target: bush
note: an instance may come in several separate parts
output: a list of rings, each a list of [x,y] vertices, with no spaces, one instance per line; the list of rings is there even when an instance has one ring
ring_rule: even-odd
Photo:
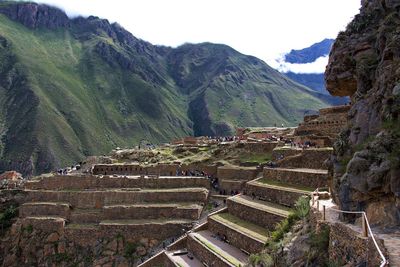
[[[135,253],[138,246],[137,244],[129,242],[127,242],[125,248],[124,252],[124,256],[127,258],[130,258],[135,257]]]
[[[10,227],[12,224],[12,219],[16,217],[18,215],[17,210],[17,208],[13,206],[9,206],[5,211],[5,212],[0,215],[0,224],[2,228],[2,229]]]
[[[309,197],[307,197],[303,196],[298,199],[295,204],[294,215],[296,217],[303,220],[308,216],[310,209],[310,201]]]
[[[251,254],[249,257],[249,261],[250,265],[254,267],[257,266],[271,267],[274,266],[274,262],[272,257],[268,254],[264,253],[259,253],[261,254]]]

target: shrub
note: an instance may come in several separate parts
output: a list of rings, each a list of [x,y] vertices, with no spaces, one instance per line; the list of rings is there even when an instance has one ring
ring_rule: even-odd
[[[308,215],[310,210],[310,201],[309,197],[302,196],[297,200],[295,204],[294,215],[296,217],[304,220]]]
[[[3,228],[7,228],[11,226],[12,224],[12,219],[16,217],[18,215],[17,210],[17,208],[13,206],[9,206],[5,211],[5,212],[0,215],[0,226],[1,226],[3,230]]]
[[[249,262],[251,266],[261,266],[270,267],[274,266],[274,262],[272,257],[268,254],[264,253],[261,253],[257,254],[251,254],[249,257]]]

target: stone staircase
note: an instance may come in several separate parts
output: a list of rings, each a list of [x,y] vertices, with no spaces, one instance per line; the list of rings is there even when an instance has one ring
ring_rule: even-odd
[[[268,239],[269,232],[273,230],[277,223],[288,217],[298,198],[304,195],[310,195],[318,187],[326,187],[328,183],[328,175],[327,170],[298,168],[264,168],[262,177],[245,182],[243,186],[243,193],[226,199],[227,208],[219,212],[209,215],[205,224],[189,232],[183,240],[179,241],[179,245],[172,245],[163,252],[140,265],[144,267],[160,265],[165,266],[245,266],[249,255],[260,252]]]

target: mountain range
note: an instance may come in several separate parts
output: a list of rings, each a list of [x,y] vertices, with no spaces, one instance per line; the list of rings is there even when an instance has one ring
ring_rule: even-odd
[[[157,143],[165,142],[178,137],[193,135],[231,135],[237,126],[269,126],[275,124],[293,126],[302,120],[304,114],[336,103],[334,98],[301,85],[278,72],[256,57],[244,55],[225,45],[208,43],[194,44],[185,44],[176,48],[155,45],[135,37],[118,24],[94,16],[70,18],[60,9],[40,4],[2,1],[0,7],[0,172],[11,169],[30,175],[46,172],[82,160],[85,156],[105,154],[115,147],[135,146],[142,138]]]
[[[289,53],[285,54],[283,59],[284,63],[295,64],[309,64],[315,62],[319,58],[324,57],[328,57],[335,39],[325,39],[321,41],[305,48],[297,50],[291,50]],[[324,70],[321,70],[315,73],[308,73],[294,72],[289,70],[284,72],[285,75],[291,79],[314,90],[323,94],[330,95],[326,88],[324,78]],[[348,98],[339,97],[335,97],[334,104],[344,104],[348,102]]]

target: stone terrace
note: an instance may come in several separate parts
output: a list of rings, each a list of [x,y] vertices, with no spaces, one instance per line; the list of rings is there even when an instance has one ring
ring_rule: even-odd
[[[156,266],[193,266],[200,262],[208,266],[246,266],[248,255],[260,252],[268,240],[269,233],[277,223],[288,217],[298,198],[305,195],[310,195],[318,187],[324,187],[328,185],[328,172],[319,165],[315,169],[301,168],[294,168],[263,168],[262,177],[257,177],[257,172],[235,172],[231,174],[229,169],[218,169],[220,175],[230,177],[232,181],[240,181],[243,193],[227,199],[227,207],[222,210],[208,216],[206,223],[191,231],[179,243],[171,245],[163,252],[143,263],[141,267]],[[293,155],[300,154],[296,150]],[[314,153],[318,155],[319,151]]]
[[[38,180],[26,182],[25,201],[20,207],[19,215],[20,226],[25,227],[30,226],[47,231],[56,231],[65,235],[68,240],[85,246],[94,246],[97,239],[105,237],[122,235],[128,240],[134,242],[144,238],[153,240],[152,247],[168,238],[181,235],[183,230],[191,228],[193,222],[198,220],[208,197],[209,182],[207,178],[201,177],[155,177],[139,176],[135,177],[117,176],[96,176],[92,175],[80,176],[69,176],[44,177]]]

